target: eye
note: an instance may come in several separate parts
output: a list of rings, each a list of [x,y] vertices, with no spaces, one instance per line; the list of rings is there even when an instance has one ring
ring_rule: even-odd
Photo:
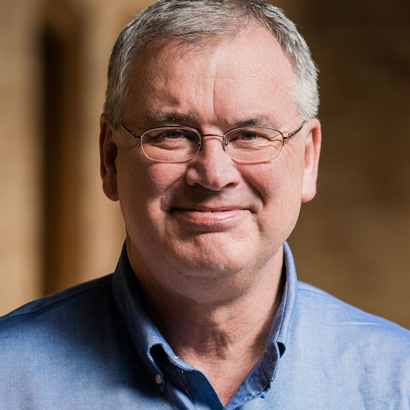
[[[241,132],[237,134],[239,135],[235,138],[245,141],[253,141],[259,138],[266,138],[261,134],[256,132],[250,131],[243,131]]]
[[[255,144],[256,143],[268,143],[271,139],[269,134],[264,132],[260,130],[248,129],[236,129],[228,133],[227,138],[227,142],[230,143],[240,144],[251,143]]]
[[[172,129],[174,130],[169,130],[163,131],[157,135],[155,135],[155,138],[160,139],[165,139],[176,140],[187,137],[186,133],[182,130],[176,129]]]
[[[199,140],[199,136],[193,131],[189,129],[179,128],[170,128],[167,127],[163,128],[159,128],[151,130],[145,133],[142,139],[142,144],[167,150],[173,150],[190,149],[198,146]]]
[[[161,128],[159,129],[154,129],[146,133],[144,139],[147,143],[149,141],[153,143],[166,143],[184,141],[198,141],[198,136],[194,132],[188,129],[178,128],[171,128],[173,129],[165,128]]]

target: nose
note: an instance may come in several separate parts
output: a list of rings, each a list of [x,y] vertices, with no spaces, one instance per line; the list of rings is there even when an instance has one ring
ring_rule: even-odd
[[[186,181],[188,185],[193,186],[198,185],[213,191],[220,191],[227,187],[233,187],[239,184],[240,180],[240,173],[235,162],[227,155],[223,149],[220,137],[213,135],[206,134],[202,142],[202,146],[201,150],[192,160],[188,162],[188,167],[186,173]]]

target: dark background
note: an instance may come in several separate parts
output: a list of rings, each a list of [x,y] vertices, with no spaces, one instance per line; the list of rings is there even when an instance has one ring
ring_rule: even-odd
[[[123,25],[135,14],[152,2],[148,0],[4,0],[0,4],[0,179],[2,190],[0,205],[0,313],[5,312],[29,300],[91,278],[109,273],[114,269],[124,235],[117,205],[110,203],[102,194],[98,160],[98,123],[103,103],[107,62],[114,42]],[[299,277],[361,308],[393,320],[410,329],[410,124],[409,109],[410,87],[410,1],[406,0],[279,0],[274,2],[295,22],[308,43],[320,70],[321,107],[319,116],[323,130],[323,145],[317,196],[312,202],[303,205],[300,220],[290,239]]]
[[[410,327],[410,121],[409,110],[410,88],[410,2],[397,0],[388,2],[382,1],[349,0],[339,1],[311,0],[307,1],[282,1],[281,5],[295,21],[311,48],[312,54],[320,69],[319,81],[321,96],[320,119],[322,123],[323,141],[317,196],[312,203],[303,205],[300,221],[290,241],[296,260],[299,277],[326,290],[355,305]]]

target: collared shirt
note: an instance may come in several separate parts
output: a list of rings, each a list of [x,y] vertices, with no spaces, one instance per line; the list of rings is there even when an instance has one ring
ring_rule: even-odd
[[[178,358],[144,311],[136,278],[130,266],[125,247],[114,274],[69,289],[31,303],[0,319],[0,410],[51,410],[192,409],[209,410],[230,409],[311,410],[410,409],[410,332],[388,321],[363,312],[346,304],[318,289],[297,280],[291,253],[286,243],[284,249],[284,268],[286,272],[286,285],[282,301],[271,327],[264,354],[245,379],[230,402],[224,407],[204,374]]]

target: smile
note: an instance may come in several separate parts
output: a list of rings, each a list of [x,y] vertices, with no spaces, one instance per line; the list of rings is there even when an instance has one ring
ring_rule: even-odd
[[[210,231],[217,231],[228,230],[240,225],[249,216],[250,212],[248,209],[238,208],[227,208],[206,209],[201,208],[197,209],[193,208],[175,208],[171,213],[172,217],[182,226],[188,230],[209,232]]]
[[[176,206],[173,210],[175,211],[198,212],[205,213],[209,213],[230,212],[235,211],[248,210],[248,208],[246,207],[235,205],[219,205],[221,206],[216,205],[212,206],[194,205],[184,205],[180,206]]]

